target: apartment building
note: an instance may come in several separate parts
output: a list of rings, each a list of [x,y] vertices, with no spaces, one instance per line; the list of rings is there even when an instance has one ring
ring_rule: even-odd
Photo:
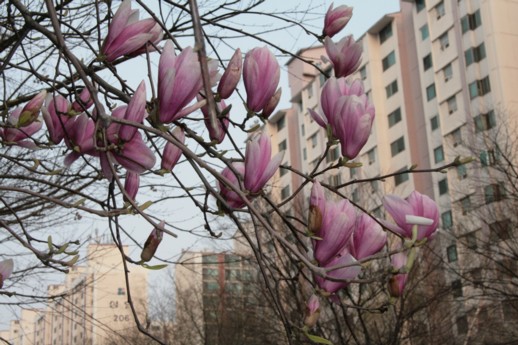
[[[471,297],[484,295],[482,279],[500,279],[487,267],[499,266],[518,277],[512,254],[504,255],[505,240],[518,239],[510,224],[516,224],[515,212],[504,199],[504,176],[491,166],[499,159],[499,140],[516,141],[517,132],[510,132],[504,138],[502,129],[516,129],[518,114],[518,96],[515,92],[518,80],[518,28],[512,15],[518,13],[518,0],[400,0],[400,12],[385,15],[358,39],[364,51],[361,65],[353,77],[362,79],[368,96],[376,108],[376,116],[370,138],[354,162],[362,163],[362,167],[333,169],[317,178],[330,186],[338,186],[356,179],[367,179],[390,174],[414,167],[418,169],[436,169],[459,157],[475,156],[475,162],[453,168],[444,173],[404,174],[341,188],[349,198],[377,217],[383,217],[382,195],[392,193],[405,197],[415,189],[434,198],[441,209],[441,230],[431,246],[432,251],[440,256],[445,263],[445,268],[433,276],[437,285],[449,287],[454,292],[447,297],[441,317],[429,313],[423,317],[444,323],[443,339],[472,343],[480,335],[498,339],[487,320],[497,320],[504,325],[517,319],[517,306]],[[298,55],[303,59],[293,58],[287,63],[291,93],[292,108],[279,111],[271,117],[266,127],[272,136],[273,152],[287,150],[283,164],[305,174],[323,170],[336,162],[340,155],[339,146],[327,147],[327,134],[309,115],[308,108],[319,111],[320,90],[325,82],[323,72],[332,73],[330,66],[321,56],[326,54],[322,45],[301,50]],[[272,195],[281,200],[288,198],[301,184],[301,177],[282,168],[273,181]],[[481,247],[491,251],[491,266],[481,256]],[[301,210],[307,208],[308,187],[300,197]],[[518,335],[511,332],[508,337],[515,340]]]
[[[19,320],[11,321],[11,326],[7,338],[13,345],[59,345],[63,344],[78,345],[106,345],[119,342],[123,338],[128,339],[132,334],[136,334],[134,319],[129,305],[123,265],[118,247],[112,243],[89,243],[87,251],[87,259],[84,266],[76,266],[71,269],[63,284],[50,285],[48,289],[49,303],[45,309],[22,309]],[[141,321],[145,321],[147,314],[147,269],[132,265],[130,269],[129,278],[132,297],[138,315]]]

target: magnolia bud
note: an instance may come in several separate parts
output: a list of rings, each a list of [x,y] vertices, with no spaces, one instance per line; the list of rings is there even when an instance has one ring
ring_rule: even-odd
[[[158,228],[154,228],[145,243],[141,256],[142,261],[146,262],[151,260],[155,253],[163,237],[163,229],[165,225],[165,221],[160,221]]]

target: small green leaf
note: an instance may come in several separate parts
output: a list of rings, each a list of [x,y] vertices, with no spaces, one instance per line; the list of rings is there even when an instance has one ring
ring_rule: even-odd
[[[310,340],[315,343],[322,344],[333,345],[333,343],[326,339],[318,336],[309,334],[310,333],[305,333],[305,334],[308,338]]]
[[[164,268],[167,267],[167,264],[154,265],[152,266],[146,264],[142,264],[142,268],[143,267],[150,270],[159,270]]]
[[[48,246],[49,250],[49,252],[52,252],[53,250],[52,236],[50,235],[49,234],[47,241]]]
[[[140,206],[139,205],[139,210],[142,211],[143,211],[150,207],[153,203],[153,201],[147,201],[144,203]]]
[[[77,256],[74,256],[71,260],[66,263],[67,266],[72,267],[79,259],[79,255],[75,255]]]
[[[86,199],[84,198],[82,198],[80,199],[73,204],[74,208],[75,207],[83,205]]]
[[[69,244],[70,243],[66,243],[60,247],[56,253],[56,254],[60,254],[64,253],[67,248],[68,248]]]

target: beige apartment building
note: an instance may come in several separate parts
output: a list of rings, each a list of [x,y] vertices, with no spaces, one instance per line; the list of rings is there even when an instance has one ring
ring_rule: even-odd
[[[367,179],[394,173],[413,167],[420,169],[435,169],[453,161],[458,156],[475,158],[475,162],[450,169],[444,173],[404,174],[341,188],[355,202],[377,217],[384,217],[381,198],[385,194],[395,194],[405,197],[415,189],[430,196],[439,204],[441,215],[441,231],[434,240],[432,249],[446,265],[434,278],[437,285],[451,288],[452,293],[444,298],[448,311],[442,310],[440,317],[431,313],[422,317],[444,323],[446,330],[442,337],[451,343],[483,343],[479,335],[483,327],[487,338],[498,339],[494,332],[507,333],[509,339],[518,339],[518,334],[509,330],[508,325],[518,322],[518,304],[472,297],[488,292],[479,281],[492,279],[511,283],[511,277],[518,277],[517,266],[503,247],[509,248],[509,238],[513,239],[518,250],[518,233],[511,228],[516,212],[503,200],[505,177],[493,167],[499,158],[499,148],[518,139],[517,125],[518,113],[518,27],[514,16],[518,13],[518,0],[400,0],[400,12],[385,15],[358,39],[364,50],[362,62],[353,78],[362,78],[368,97],[376,107],[376,115],[370,138],[354,162],[362,162],[362,167],[334,169],[317,178],[331,186],[338,186],[355,179]],[[326,132],[309,115],[308,108],[319,111],[320,91],[326,79],[318,69],[294,57],[287,63],[292,106],[271,116],[266,127],[271,135],[274,153],[286,150],[283,164],[306,174],[324,169],[339,159],[340,147],[332,146],[320,165],[316,167],[328,145]],[[288,198],[302,183],[301,177],[282,168],[273,181],[272,195],[281,200]],[[317,46],[301,50],[298,55],[311,61],[323,71],[332,73],[330,64],[320,57],[326,54],[323,46]],[[504,279],[491,271],[495,264],[512,274]],[[307,209],[307,189],[296,201],[302,210]],[[481,249],[490,250],[491,262],[484,261]],[[492,332],[488,319],[497,320],[501,325]],[[294,212],[297,208],[285,209],[286,213]]]
[[[84,266],[76,266],[71,269],[63,284],[53,285],[48,286],[48,297],[56,297],[50,301],[45,309],[23,309],[19,320],[11,321],[10,331],[2,333],[13,345],[102,345],[115,344],[136,335],[135,322],[128,302],[128,295],[121,256],[118,247],[112,243],[90,243],[87,250],[87,259]],[[141,322],[145,323],[147,315],[147,269],[130,264],[129,271],[130,292],[138,315]]]

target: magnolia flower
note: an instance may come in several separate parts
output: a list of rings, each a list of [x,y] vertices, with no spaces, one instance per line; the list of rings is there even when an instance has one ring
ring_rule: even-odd
[[[97,155],[95,148],[94,136],[95,128],[95,122],[85,114],[81,114],[71,119],[69,119],[65,125],[65,133],[64,140],[67,147],[73,151],[65,157],[65,166],[69,167],[73,162],[79,158],[82,154]]]
[[[150,261],[154,255],[163,237],[163,230],[165,225],[165,221],[161,221],[158,226],[158,228],[154,228],[151,233],[148,237],[144,245],[141,255],[141,260],[145,262]]]
[[[271,159],[271,142],[269,136],[264,133],[257,133],[251,137],[246,146],[245,159],[244,164],[240,162],[232,163],[233,169],[238,173],[239,177],[228,167],[223,170],[222,176],[229,180],[230,184],[238,190],[242,190],[247,196],[248,200],[252,200],[262,189],[267,182],[274,174],[277,170],[283,158],[284,152],[280,152]],[[231,208],[240,208],[245,206],[245,201],[235,192],[229,187],[220,181],[217,182],[220,190],[220,194]],[[240,179],[244,179],[242,184],[244,190],[239,183]]]
[[[33,149],[37,148],[33,141],[27,140],[34,134],[40,130],[42,126],[42,123],[38,121],[33,122],[24,126],[16,128],[17,123],[19,123],[19,119],[22,113],[23,108],[19,107],[12,112],[8,118],[7,123],[11,126],[0,130],[0,136],[6,144],[11,144]]]
[[[156,44],[162,39],[162,30],[158,23],[156,23],[154,19],[150,18],[139,21],[139,10],[131,10],[131,0],[124,0],[119,7],[114,16],[108,30],[108,34],[101,48],[102,53],[106,56],[106,60],[110,62],[124,55],[136,54],[143,51],[148,40]]]
[[[162,157],[161,168],[162,170],[171,171],[179,160],[182,154],[182,150],[172,143],[168,141],[165,146]],[[177,127],[173,130],[172,134],[175,138],[183,144],[185,141],[185,133],[181,127]]]
[[[265,119],[267,119],[273,112],[277,106],[280,100],[282,93],[282,88],[279,88],[265,106],[262,111],[261,116]]]
[[[346,266],[328,272],[327,274],[332,278],[341,281],[327,280],[319,276],[315,276],[315,280],[320,289],[330,294],[334,293],[348,286],[350,280],[354,279],[361,273],[361,267],[353,256],[348,252],[346,248],[342,248],[344,249],[321,267],[330,268],[340,266]]]
[[[313,294],[308,300],[306,304],[306,316],[304,322],[305,325],[311,328],[311,327],[315,326],[318,321],[320,313],[320,303],[319,298],[317,295]]]
[[[41,108],[42,114],[49,133],[50,140],[55,144],[59,143],[63,140],[65,133],[65,126],[70,118],[67,114],[70,108],[69,102],[63,96],[59,95],[49,95],[46,100],[46,105]]]
[[[130,121],[138,123],[142,123],[146,115],[146,93],[145,84],[143,80],[139,85],[133,96],[130,100],[125,112],[124,119]],[[124,141],[130,141],[137,131],[137,127],[130,125],[121,125],[119,132],[119,138]]]
[[[92,106],[94,102],[94,101],[87,87],[84,87],[83,89],[76,99],[72,104],[72,108],[76,113],[80,113],[86,110]]]
[[[357,218],[355,229],[351,239],[349,248],[352,255],[359,260],[363,259],[377,253],[381,250],[386,243],[387,239],[387,234],[377,222],[370,216],[362,212]]]
[[[404,273],[397,273],[391,277],[388,284],[388,288],[389,292],[392,297],[402,297],[403,293],[406,283],[408,276],[406,272]],[[395,272],[401,269],[406,266],[407,260],[407,255],[402,252],[391,256],[391,264]]]
[[[274,174],[277,170],[284,156],[284,151],[278,153],[272,159],[271,154],[271,142],[270,137],[265,133],[263,132],[252,135],[246,146],[245,161],[244,186],[246,190],[253,194],[259,193],[266,183]]]
[[[333,9],[333,4],[332,2],[326,13],[324,23],[323,35],[326,36],[332,37],[346,26],[352,16],[353,8],[343,5]]]
[[[23,109],[17,118],[17,122],[10,122],[18,128],[22,127],[26,127],[37,120],[39,115],[40,110],[43,104],[47,94],[45,90],[43,90],[31,99],[23,108]]]
[[[131,200],[135,200],[139,187],[140,183],[140,176],[139,174],[128,171],[126,174],[126,176],[124,188],[128,196]],[[125,195],[123,200],[127,201],[127,199]]]
[[[241,77],[242,64],[242,60],[241,53],[239,47],[235,52],[230,60],[228,65],[219,82],[218,86],[217,91],[219,95],[220,99],[225,99],[229,98],[236,88],[239,81]]]
[[[0,290],[3,286],[3,284],[5,280],[9,278],[12,273],[13,269],[13,261],[12,259],[8,259],[6,260],[0,261]]]
[[[343,38],[337,43],[333,42],[331,38],[326,37],[324,41],[326,52],[333,65],[334,73],[337,78],[350,76],[358,68],[361,62],[362,48],[360,44],[355,41],[351,34]]]
[[[324,117],[309,108],[310,114],[317,123],[324,128],[330,125],[333,136],[340,140],[341,145],[342,155],[349,159],[355,158],[359,153],[369,138],[375,114],[375,110],[365,94],[363,92],[363,86],[360,80],[356,80],[352,82],[343,79],[330,78],[325,84],[322,91],[321,101]]]
[[[394,195],[388,195],[384,197],[384,206],[393,219],[396,224],[385,222],[383,224],[392,231],[410,240],[413,236],[412,230],[414,226],[417,226],[417,240],[421,240],[425,238],[431,239],[434,235],[437,229],[439,222],[439,214],[437,204],[431,198],[416,191],[413,191],[406,200]],[[407,216],[415,216],[427,218],[432,220],[431,224],[418,224],[410,218],[411,222],[407,222]]]
[[[165,45],[159,61],[158,86],[159,120],[163,123],[171,123],[185,115],[179,112],[193,100],[202,87],[202,83],[201,72],[197,56],[190,47],[185,48],[177,57],[172,43],[169,39]]]
[[[247,99],[246,104],[249,110],[257,113],[264,109],[275,93],[280,80],[280,67],[275,57],[266,46],[261,48],[255,48],[248,52],[245,57],[243,69],[243,78],[247,95]]]

